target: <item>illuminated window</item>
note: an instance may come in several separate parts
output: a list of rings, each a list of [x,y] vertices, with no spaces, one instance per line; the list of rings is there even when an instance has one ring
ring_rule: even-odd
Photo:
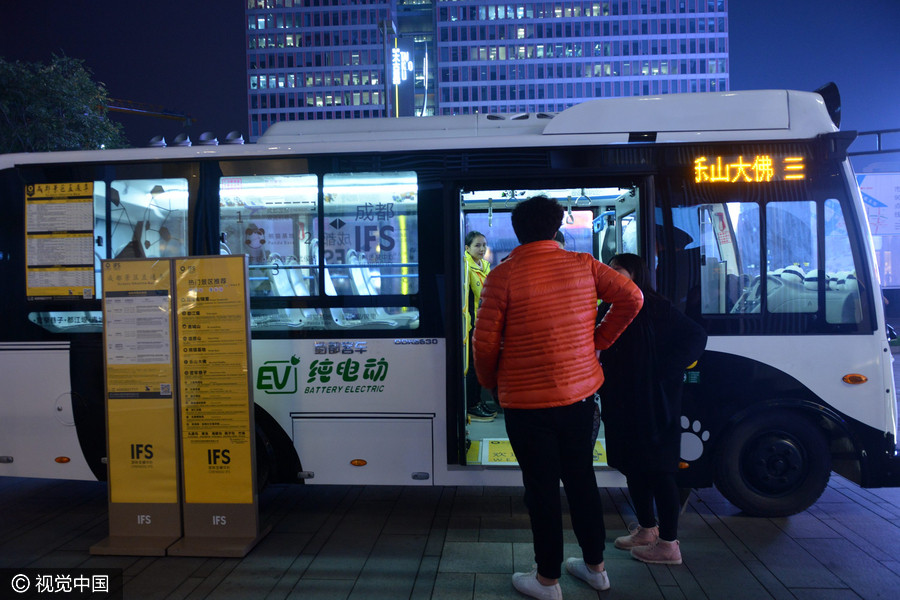
[[[121,180],[112,182],[110,186],[111,202],[109,217],[111,228],[110,249],[112,258],[134,258],[184,256],[188,253],[188,184],[186,179],[173,179]]]

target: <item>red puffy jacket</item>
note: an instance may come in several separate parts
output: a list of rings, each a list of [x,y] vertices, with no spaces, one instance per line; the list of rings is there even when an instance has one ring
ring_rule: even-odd
[[[482,293],[482,303],[477,315],[473,341],[475,367],[479,382],[487,389],[498,388],[500,404],[505,408],[544,408],[568,405],[590,396],[603,384],[603,373],[595,352],[609,347],[638,313],[643,303],[642,293],[633,282],[589,255],[560,249],[554,239],[529,243],[515,248],[506,260],[495,267],[487,277]],[[595,328],[598,298],[612,305],[599,327]]]

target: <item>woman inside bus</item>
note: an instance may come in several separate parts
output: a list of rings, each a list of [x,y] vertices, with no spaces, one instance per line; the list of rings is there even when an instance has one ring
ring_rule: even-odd
[[[481,299],[481,293],[485,279],[490,271],[490,264],[485,257],[487,248],[486,237],[478,231],[470,231],[465,238],[464,267],[464,308],[466,327],[466,337],[467,353],[465,374],[466,378],[466,396],[467,414],[472,422],[489,422],[493,420],[497,413],[486,406],[482,398],[482,389],[478,381],[473,367],[471,338],[477,312]]]
[[[604,425],[608,464],[624,473],[638,521],[637,526],[629,528],[631,533],[614,540],[617,548],[631,551],[633,557],[644,562],[666,564],[682,564],[677,532],[680,500],[675,477],[680,456],[681,425],[680,420],[684,370],[698,359],[705,347],[707,336],[700,326],[677,310],[651,287],[650,272],[642,258],[634,254],[617,254],[610,259],[609,266],[633,280],[644,294],[644,304],[638,315],[614,344],[599,355],[606,378],[599,392]],[[658,519],[654,514],[654,500]]]

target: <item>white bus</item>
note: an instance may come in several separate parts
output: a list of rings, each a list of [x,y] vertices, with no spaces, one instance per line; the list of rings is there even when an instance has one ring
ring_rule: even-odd
[[[853,132],[839,132],[823,94],[780,90],[593,100],[556,114],[517,114],[277,123],[259,142],[0,156],[0,272],[3,325],[0,336],[0,476],[106,479],[100,261],[107,258],[248,254],[258,480],[262,483],[437,485],[519,485],[521,480],[499,413],[492,422],[466,422],[462,245],[468,230],[484,232],[494,265],[515,246],[509,215],[516,202],[541,192],[564,204],[567,250],[590,253],[606,262],[614,252],[638,252],[654,267],[657,289],[708,329],[708,350],[686,375],[680,484],[687,488],[714,485],[748,515],[786,515],[805,510],[821,495],[833,470],[866,487],[897,486],[896,406],[886,325],[865,213],[847,155]],[[622,474],[605,466],[601,430],[595,469],[600,486],[624,486]],[[33,202],[56,202],[50,224],[28,225]]]

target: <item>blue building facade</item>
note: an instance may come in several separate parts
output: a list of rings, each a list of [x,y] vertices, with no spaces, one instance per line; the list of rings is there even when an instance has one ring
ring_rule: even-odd
[[[574,104],[594,98],[728,90],[728,0],[520,0],[503,4],[493,0],[246,0],[247,79],[250,139],[256,139],[276,121],[488,113],[558,112]]]

